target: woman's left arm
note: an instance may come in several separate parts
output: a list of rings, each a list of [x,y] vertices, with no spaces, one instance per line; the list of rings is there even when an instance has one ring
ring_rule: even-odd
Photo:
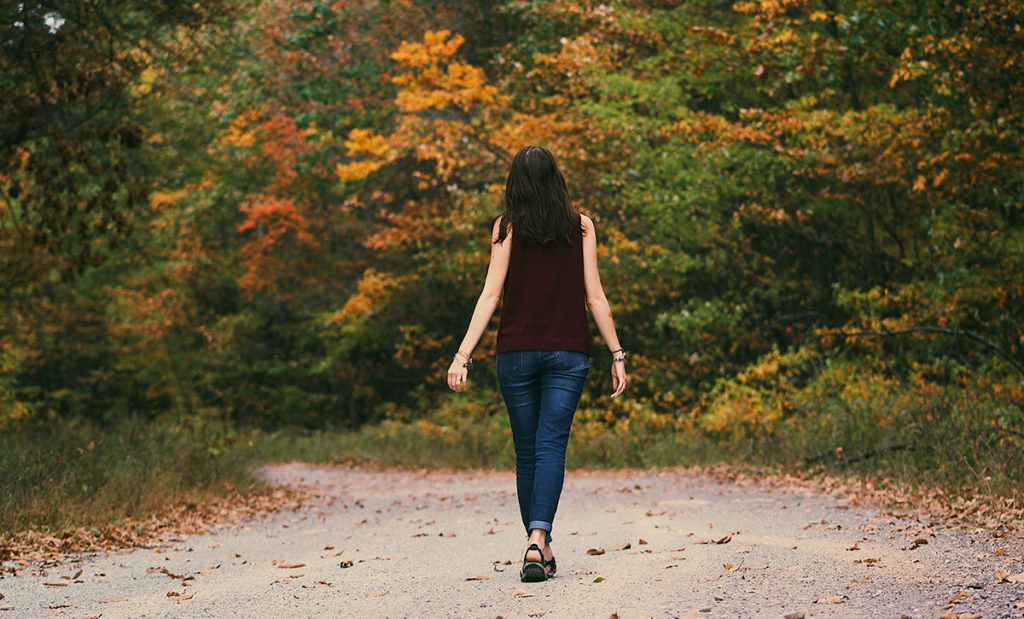
[[[511,232],[502,243],[496,243],[501,219],[499,218],[492,229],[490,261],[483,289],[478,299],[467,331],[447,373],[448,386],[453,390],[459,392],[464,391],[468,372],[467,364],[475,347],[479,342],[495,310],[501,295],[508,269],[511,250]]]

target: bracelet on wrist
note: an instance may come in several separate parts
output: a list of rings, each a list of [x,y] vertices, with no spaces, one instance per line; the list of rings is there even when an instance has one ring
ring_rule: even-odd
[[[613,362],[624,362],[627,356],[627,352],[621,348],[616,351],[613,351]],[[615,354],[618,353],[618,356]]]
[[[473,365],[473,361],[471,355],[460,350],[453,355],[456,360],[460,359],[460,355],[464,360],[461,366],[467,369],[472,369]]]

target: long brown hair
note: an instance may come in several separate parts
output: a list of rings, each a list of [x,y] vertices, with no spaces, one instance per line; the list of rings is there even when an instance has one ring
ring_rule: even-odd
[[[525,245],[543,245],[551,243],[571,243],[574,235],[582,230],[570,201],[566,182],[552,153],[541,146],[524,146],[514,157],[507,177],[504,198],[504,209],[496,243],[504,242],[510,227]]]

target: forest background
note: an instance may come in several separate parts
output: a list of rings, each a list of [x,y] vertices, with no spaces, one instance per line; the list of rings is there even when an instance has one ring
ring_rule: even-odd
[[[603,343],[595,338],[592,374],[574,424],[569,466],[650,466],[723,462],[855,473],[885,484],[927,487],[953,498],[982,493],[1019,501],[1024,470],[1024,87],[1024,3],[1014,0],[733,0],[428,2],[424,0],[26,1],[0,7],[0,531],[100,525],[151,512],[170,502],[201,501],[247,486],[250,463],[272,458],[511,467],[511,441],[493,374],[493,330],[480,344],[468,394],[448,393],[443,376],[484,281],[490,219],[498,213],[510,156],[524,144],[545,144],[561,159],[575,206],[596,220],[603,279],[629,359],[629,396],[612,401]]]

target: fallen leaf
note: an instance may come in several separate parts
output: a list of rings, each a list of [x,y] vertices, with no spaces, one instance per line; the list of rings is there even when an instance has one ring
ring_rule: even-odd
[[[723,567],[728,571],[734,571],[740,568],[739,567],[739,566],[735,564],[731,563],[723,563]]]
[[[303,563],[277,563],[277,567],[281,569],[294,569],[301,568],[307,565]]]
[[[832,595],[834,596],[829,596],[818,599],[815,603],[822,604],[835,604],[842,603],[843,599],[844,600],[849,598],[845,595]]]
[[[511,592],[510,597],[516,598],[533,597],[536,595],[523,589],[517,589]]]
[[[1006,569],[996,569],[995,574],[996,582],[1005,582],[1009,573]]]
[[[805,619],[805,616],[803,612],[792,612],[784,615],[784,619]]]
[[[0,605],[0,611],[5,611],[14,610],[14,606],[8,605]]]
[[[673,560],[686,560],[686,557],[679,555],[670,555],[670,558]]]
[[[631,548],[631,545],[628,541],[627,543],[619,545],[609,549],[609,550],[613,551],[617,551],[629,549]]]
[[[861,578],[853,579],[852,578],[851,582],[858,583],[863,583],[870,582],[870,578],[864,577]]]
[[[600,577],[600,576],[591,581],[594,583],[599,583],[604,581],[605,579],[604,577]]]
[[[334,550],[335,548],[335,546],[331,545],[327,545],[322,549],[325,551]]]
[[[491,578],[491,576],[481,575],[474,575],[476,576],[472,576],[465,579],[467,581],[480,581],[487,580]]]
[[[665,511],[655,512],[648,510],[645,514],[645,516],[652,517],[660,516],[665,514],[667,512]]]
[[[725,544],[730,542],[732,538],[731,535],[727,535],[713,542],[715,544]]]
[[[68,608],[72,606],[71,604],[67,603],[58,603],[54,602],[47,607],[49,609],[55,609]]]
[[[928,545],[928,540],[924,538],[915,538],[908,550],[913,550],[922,545]]]
[[[75,574],[69,579],[74,580],[78,579],[82,574],[84,570],[80,569],[75,572]]]
[[[595,548],[591,548],[586,551],[587,556],[588,555],[601,555],[605,554],[605,550],[603,549]]]
[[[113,598],[109,598],[102,600],[100,600],[99,603],[113,603],[126,601],[128,599],[125,597],[111,597]]]
[[[852,547],[845,549],[848,551],[859,551],[860,549],[859,545],[855,543]]]
[[[1012,583],[1024,583],[1024,572],[1019,574],[1011,575],[1006,578],[1006,581]]]
[[[348,560],[345,561],[342,561],[339,565],[340,568],[348,568],[352,566],[354,561]]]
[[[50,581],[42,583],[46,586],[57,587],[66,587],[70,583],[63,581]]]
[[[645,545],[649,543],[645,540],[646,539],[640,538],[638,542],[639,545]]]
[[[530,617],[541,617],[545,615],[547,611],[535,611],[528,613],[529,618]]]
[[[952,604],[957,600],[963,598],[969,598],[970,595],[963,591],[961,591],[948,600],[947,603]]]

